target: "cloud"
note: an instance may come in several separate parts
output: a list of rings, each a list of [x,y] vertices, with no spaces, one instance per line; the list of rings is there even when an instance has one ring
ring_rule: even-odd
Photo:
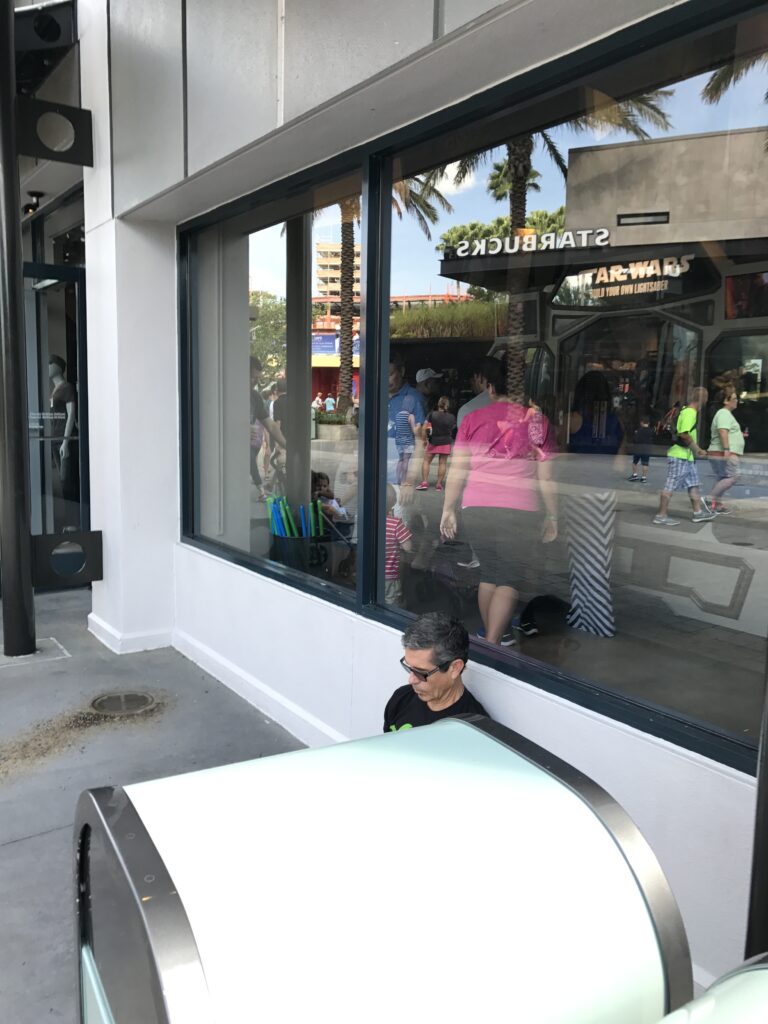
[[[267,291],[284,298],[286,290],[286,241],[280,224],[255,232],[249,236],[249,289]]]
[[[275,295],[284,299],[286,291],[286,285],[285,274],[281,275],[270,272],[260,268],[254,271],[252,267],[249,276],[249,291],[264,291]]]
[[[438,188],[444,196],[448,197],[463,192],[467,191],[475,187],[477,183],[477,179],[473,170],[460,184],[456,184],[454,179],[458,166],[458,162],[447,165],[445,173],[437,183]]]
[[[340,213],[337,205],[326,207],[317,215],[313,221],[313,231],[320,229],[334,228],[340,231]]]

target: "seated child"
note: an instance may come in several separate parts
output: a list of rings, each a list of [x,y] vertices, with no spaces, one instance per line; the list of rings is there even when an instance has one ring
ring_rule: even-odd
[[[347,510],[338,503],[330,485],[330,478],[326,473],[312,471],[312,501],[320,500],[322,508],[323,515],[333,522],[339,521],[348,522]]]

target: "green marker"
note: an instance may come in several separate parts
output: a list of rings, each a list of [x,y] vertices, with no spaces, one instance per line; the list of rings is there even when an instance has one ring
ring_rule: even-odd
[[[290,506],[286,502],[285,507],[288,518],[290,525],[292,534],[294,537],[298,537],[298,532]]]

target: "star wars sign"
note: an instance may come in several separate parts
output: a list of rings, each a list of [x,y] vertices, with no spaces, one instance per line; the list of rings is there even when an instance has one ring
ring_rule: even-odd
[[[651,249],[648,258],[633,259],[576,270],[563,278],[552,300],[555,305],[572,308],[599,307],[619,307],[630,308],[674,302],[710,291],[719,284],[719,276],[709,259],[692,253],[660,256]]]
[[[688,273],[695,258],[694,254],[689,254],[679,257],[671,256],[660,259],[641,260],[584,270],[575,275],[570,275],[569,280],[575,279],[578,288],[591,290],[593,299],[640,295],[669,290],[671,281]]]

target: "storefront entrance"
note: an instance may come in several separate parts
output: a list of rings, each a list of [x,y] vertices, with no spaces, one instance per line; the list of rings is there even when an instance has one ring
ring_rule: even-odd
[[[24,266],[24,284],[27,362],[28,430],[32,535],[62,536],[51,558],[52,567],[64,579],[77,572],[84,562],[84,552],[67,535],[89,529],[89,498],[85,353],[85,272],[83,267],[29,263]]]

